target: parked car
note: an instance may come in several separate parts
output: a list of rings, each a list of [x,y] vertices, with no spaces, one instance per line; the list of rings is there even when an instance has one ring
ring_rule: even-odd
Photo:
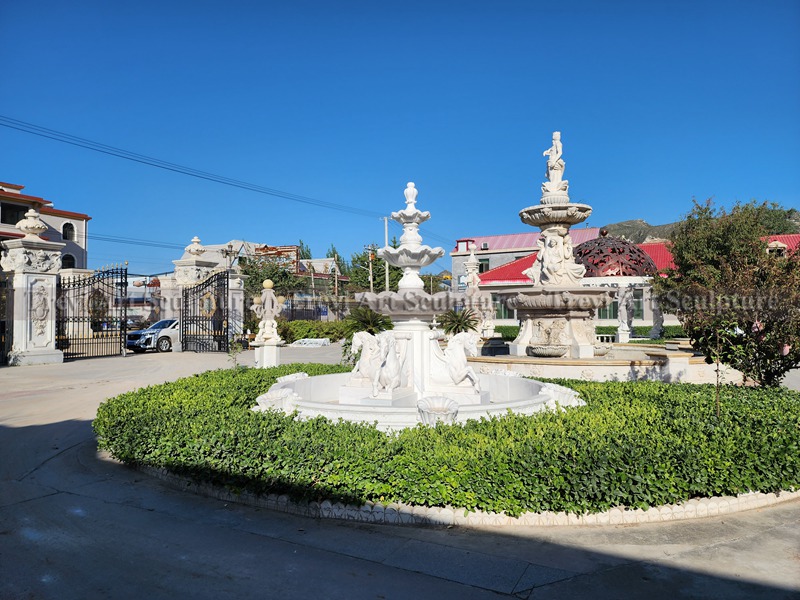
[[[142,330],[132,331],[127,334],[126,348],[136,353],[140,353],[153,348],[159,352],[167,352],[171,350],[173,346],[180,343],[180,329],[178,320],[174,319],[166,319],[157,322],[146,329]]]

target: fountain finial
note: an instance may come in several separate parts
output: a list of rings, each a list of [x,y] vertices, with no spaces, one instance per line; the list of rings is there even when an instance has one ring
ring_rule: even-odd
[[[404,194],[406,199],[406,203],[409,209],[414,209],[416,200],[419,191],[415,188],[415,184],[412,182],[408,182]]]
[[[568,190],[568,181],[563,179],[565,168],[565,162],[562,158],[563,149],[561,139],[561,134],[558,130],[552,133],[552,143],[551,147],[543,152],[543,156],[548,156],[546,173],[547,181],[542,184],[542,193],[543,191],[542,203],[548,204],[555,203],[569,203]]]

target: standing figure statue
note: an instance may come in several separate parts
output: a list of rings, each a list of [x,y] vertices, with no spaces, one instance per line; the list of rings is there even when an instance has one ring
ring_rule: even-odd
[[[563,179],[565,168],[565,163],[562,157],[562,152],[561,133],[557,132],[553,132],[552,145],[549,149],[544,151],[542,156],[548,156],[546,177],[548,181],[542,184],[542,190],[544,193],[561,191],[566,192],[568,188],[568,182]]]
[[[282,341],[277,330],[277,318],[283,308],[283,304],[278,300],[273,290],[274,283],[268,279],[263,282],[263,289],[261,294],[260,301],[254,301],[253,310],[260,319],[258,332],[254,341],[273,345],[279,345]]]

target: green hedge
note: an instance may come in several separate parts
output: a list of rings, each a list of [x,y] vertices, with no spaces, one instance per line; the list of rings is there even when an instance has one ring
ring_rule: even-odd
[[[320,321],[300,320],[290,321],[278,320],[279,334],[286,343],[291,343],[299,339],[310,338],[328,338],[332,342],[336,342],[346,336],[344,321]]]
[[[301,369],[312,374],[342,372],[342,366],[295,365],[270,369],[243,369],[213,372],[124,394],[103,403],[93,424],[100,447],[128,464],[164,467],[202,481],[262,493],[286,493],[297,499],[332,499],[346,502],[399,501],[435,506],[445,505],[518,514],[527,511],[597,512],[616,506],[641,507],[684,501],[694,497],[797,489],[800,484],[800,394],[783,389],[723,387],[720,420],[715,417],[713,386],[648,382],[560,382],[578,390],[588,406],[557,413],[484,419],[461,426],[416,427],[387,436],[368,424],[332,423],[322,418],[299,422],[280,413],[252,413],[255,397],[266,390],[278,376]]]
[[[495,332],[501,334],[504,341],[512,341],[516,338],[519,333],[519,326],[509,325],[500,325],[495,327]]]
[[[668,325],[663,327],[661,340],[664,340],[685,337],[685,333],[680,325]],[[619,326],[595,326],[595,333],[599,335],[616,335]],[[649,337],[652,326],[633,326],[632,337]]]

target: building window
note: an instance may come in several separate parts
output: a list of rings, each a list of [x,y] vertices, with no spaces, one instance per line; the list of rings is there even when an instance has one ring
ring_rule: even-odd
[[[599,308],[597,312],[597,318],[605,320],[618,320],[618,301],[614,300],[609,305]]]
[[[634,289],[634,319],[644,319],[644,295],[645,289]]]
[[[73,224],[69,223],[65,223],[62,228],[62,239],[65,241],[75,241],[75,228]]]
[[[777,241],[774,241],[769,244],[767,251],[769,255],[777,257],[785,257],[786,253],[787,245]]]
[[[64,254],[62,257],[62,268],[66,269],[70,269],[75,268],[76,264],[76,260],[74,256],[70,254]]]
[[[479,273],[483,273],[489,270],[489,259],[479,259]]]
[[[7,203],[2,203],[0,206],[0,223],[10,225],[16,225],[17,223],[25,218],[26,208],[19,205]]]
[[[494,306],[496,319],[515,319],[515,311],[509,310],[505,303],[501,301],[497,294],[492,294],[492,302]]]

